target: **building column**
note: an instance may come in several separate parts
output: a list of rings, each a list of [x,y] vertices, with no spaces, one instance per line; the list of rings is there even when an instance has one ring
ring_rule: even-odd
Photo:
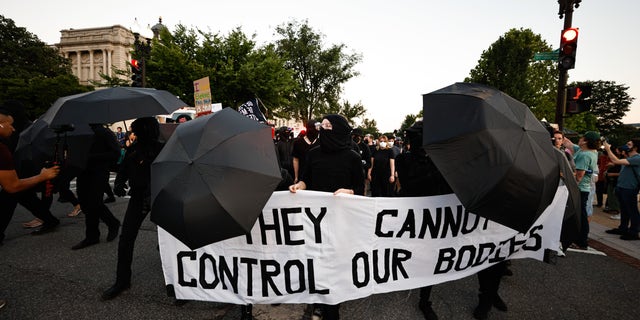
[[[107,73],[111,78],[112,74],[112,64],[113,66],[112,59],[112,51],[111,49],[107,49],[107,68]]]
[[[89,51],[89,74],[87,78],[87,82],[91,81],[89,80],[94,80],[94,57],[93,55],[94,51],[95,50],[91,49]]]
[[[81,52],[79,49],[77,52],[76,50],[77,58],[77,76],[79,81],[81,82],[81,75],[82,77],[81,70],[82,65],[81,56]]]

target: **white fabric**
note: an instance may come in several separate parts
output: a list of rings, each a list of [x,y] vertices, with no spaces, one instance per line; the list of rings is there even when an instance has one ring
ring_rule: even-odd
[[[410,289],[450,281],[471,275],[503,259],[528,258],[543,260],[545,248],[557,251],[562,220],[568,193],[566,187],[560,185],[553,201],[528,232],[524,234],[470,213],[466,213],[454,194],[429,197],[397,198],[374,198],[309,191],[301,191],[295,194],[285,191],[274,193],[263,210],[263,215],[254,226],[250,236],[241,236],[209,245],[193,251],[159,227],[159,243],[166,284],[174,287],[177,299],[216,301],[239,304],[280,303],[321,303],[334,304],[379,293]]]

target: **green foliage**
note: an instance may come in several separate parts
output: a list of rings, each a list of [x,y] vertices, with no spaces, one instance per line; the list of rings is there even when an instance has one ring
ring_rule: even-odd
[[[363,130],[364,134],[370,134],[374,136],[374,137],[378,137],[380,133],[378,127],[377,129],[377,124],[375,120],[373,119],[363,118],[363,124],[359,127]]]
[[[323,36],[315,31],[309,26],[307,21],[300,23],[295,20],[277,27],[275,32],[281,37],[276,40],[277,52],[286,61],[285,66],[294,71],[294,78],[298,85],[294,90],[291,101],[291,117],[305,121],[312,118],[318,118],[337,106],[342,90],[342,85],[359,74],[354,68],[361,60],[361,56],[357,54],[349,54],[345,53],[346,48],[345,44],[333,45],[324,50]]]
[[[361,103],[357,103],[353,105],[349,101],[344,101],[343,103],[338,105],[334,107],[329,108],[327,111],[328,114],[339,114],[345,117],[349,122],[354,127],[356,118],[361,118],[365,115],[366,111],[364,107]]]
[[[288,105],[288,99],[292,90],[296,85],[292,77],[292,72],[284,67],[284,61],[277,55],[273,45],[257,47],[255,41],[249,38],[238,28],[224,36],[191,29],[179,24],[173,34],[166,29],[161,31],[160,38],[154,40],[150,59],[147,63],[147,82],[149,86],[170,91],[188,103],[193,105],[193,81],[208,76],[211,87],[212,101],[222,103],[224,107],[236,107],[257,96],[266,105],[271,114],[279,116],[286,113],[284,107]]]
[[[24,28],[16,26],[13,20],[0,16],[0,76],[0,101],[15,99],[24,103],[27,115],[34,120],[50,107],[53,102],[59,97],[93,90],[93,88],[79,85],[78,80],[71,72],[70,61],[59,55],[57,49],[48,46]]]
[[[483,52],[477,66],[470,71],[470,75],[466,78],[464,82],[474,82],[489,85],[506,93],[518,100],[526,104],[539,119],[545,118],[550,119],[555,119],[555,103],[557,91],[557,68],[554,62],[548,61],[533,61],[534,53],[552,51],[551,47],[538,34],[534,34],[530,29],[511,29],[501,37]]]

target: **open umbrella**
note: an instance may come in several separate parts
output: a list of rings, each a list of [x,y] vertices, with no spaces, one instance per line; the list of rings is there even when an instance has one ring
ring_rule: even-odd
[[[56,162],[61,165],[63,169],[75,172],[80,172],[85,166],[87,162],[87,158],[93,139],[93,130],[86,124],[81,124],[74,126],[69,125],[52,128],[43,119],[38,119],[20,133],[18,144],[16,149],[15,156],[19,163],[30,162],[36,168],[40,168],[48,161]]]
[[[279,167],[269,127],[247,118],[232,109],[227,108],[213,114],[201,117],[178,125],[151,167],[152,179],[151,192],[152,200],[151,220],[192,249],[247,233],[251,229],[281,178]]]
[[[113,87],[59,98],[43,115],[42,119],[53,126],[82,123],[112,123],[122,120],[172,113],[174,110],[187,105],[174,95],[167,91],[150,88],[124,87]]]
[[[560,167],[549,139],[549,133],[525,105],[500,91],[484,85],[469,83],[457,83],[423,96],[423,142],[432,159],[467,210],[521,232],[526,232],[553,199],[559,183]]]

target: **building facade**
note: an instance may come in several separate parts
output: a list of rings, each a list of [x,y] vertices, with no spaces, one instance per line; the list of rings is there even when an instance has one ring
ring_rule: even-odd
[[[71,60],[73,73],[79,80],[80,84],[85,85],[91,85],[90,81],[101,81],[100,72],[109,76],[114,76],[113,71],[114,67],[118,69],[125,70],[129,68],[128,62],[132,57],[131,53],[133,44],[135,39],[132,31],[120,25],[114,25],[109,27],[103,27],[80,29],[71,29],[61,30],[61,38],[59,43],[54,45],[59,49],[61,55]]]

